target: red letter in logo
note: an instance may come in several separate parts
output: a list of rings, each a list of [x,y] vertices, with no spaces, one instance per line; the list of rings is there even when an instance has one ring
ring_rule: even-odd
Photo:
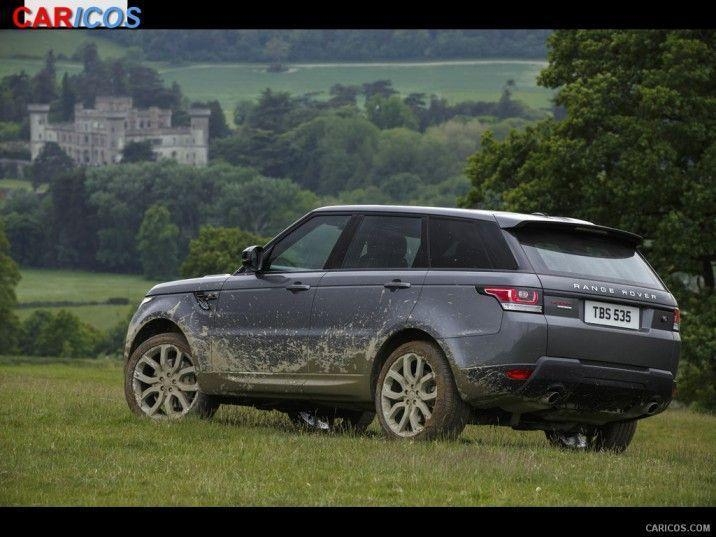
[[[35,28],[42,26],[47,28],[52,27],[52,22],[47,11],[46,7],[39,7],[37,13],[37,14],[33,23],[32,27]]]
[[[19,6],[13,13],[13,22],[16,27],[21,28],[27,28],[32,24],[27,20],[27,15],[31,15],[32,11],[28,8],[24,6]],[[26,16],[24,22],[20,22],[20,13],[24,13]]]
[[[70,20],[72,14],[72,10],[67,7],[54,7],[54,26],[55,28],[63,26],[68,28],[72,27]]]

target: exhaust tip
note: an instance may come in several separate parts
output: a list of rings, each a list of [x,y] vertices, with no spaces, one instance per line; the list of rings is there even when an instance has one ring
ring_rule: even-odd
[[[544,404],[553,405],[557,404],[563,397],[564,393],[564,388],[561,386],[550,386],[545,394],[541,400]]]
[[[645,408],[645,412],[649,415],[656,413],[659,408],[659,403],[655,402],[650,402],[652,403],[647,404]]]
[[[545,398],[546,402],[550,404],[555,404],[561,398],[561,394],[557,391],[553,391],[548,394]]]

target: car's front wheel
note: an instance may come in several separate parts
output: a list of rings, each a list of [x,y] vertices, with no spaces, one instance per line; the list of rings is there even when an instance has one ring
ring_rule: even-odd
[[[219,405],[209,396],[200,392],[196,375],[196,364],[186,340],[178,333],[165,333],[150,338],[137,347],[125,365],[125,397],[130,408],[135,414],[156,419],[167,418],[180,418],[190,414],[209,419],[216,411]]]
[[[402,345],[394,350],[383,365],[377,381],[375,396],[376,412],[383,430],[389,437],[424,440],[440,437],[456,438],[462,432],[469,418],[469,407],[460,397],[450,368],[441,350],[434,344],[424,341],[413,341]]]

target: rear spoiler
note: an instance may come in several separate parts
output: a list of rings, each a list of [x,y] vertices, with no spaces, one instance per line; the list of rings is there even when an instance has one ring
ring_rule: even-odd
[[[501,227],[507,229],[549,229],[563,231],[570,231],[576,233],[588,233],[596,235],[607,236],[627,243],[635,248],[639,246],[643,243],[643,237],[633,233],[617,229],[604,226],[574,222],[564,221],[535,220],[509,221],[502,222],[498,221]]]

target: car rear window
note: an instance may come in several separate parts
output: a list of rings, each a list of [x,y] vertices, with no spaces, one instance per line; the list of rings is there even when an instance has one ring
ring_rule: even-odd
[[[534,228],[521,230],[515,233],[534,268],[539,273],[567,276],[629,284],[658,289],[663,289],[663,285],[641,255],[630,245],[610,237],[593,235],[585,232],[562,231]]]
[[[430,267],[440,269],[464,269],[513,270],[517,269],[517,264],[497,224],[489,221],[430,217],[429,222],[430,252]]]
[[[422,217],[377,215],[364,216],[348,248],[341,267],[345,269],[385,269],[416,268],[425,266],[423,241],[422,236]]]

